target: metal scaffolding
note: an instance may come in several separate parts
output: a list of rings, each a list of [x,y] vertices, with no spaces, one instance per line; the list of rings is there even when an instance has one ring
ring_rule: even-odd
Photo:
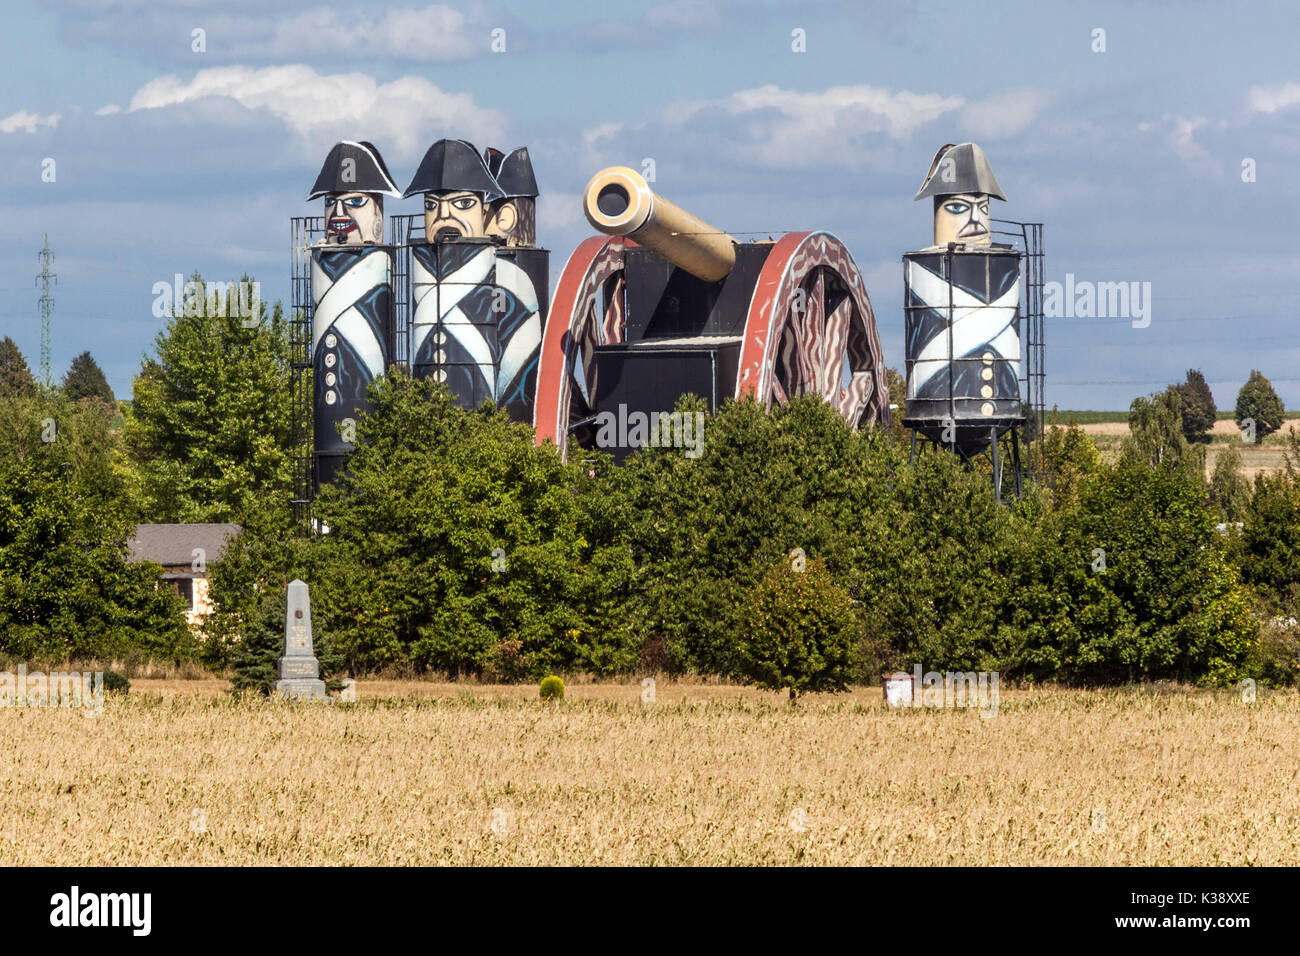
[[[1045,255],[1043,247],[1043,224],[994,219],[994,234],[1008,237],[1024,256],[1022,275],[1024,293],[1021,298],[1021,337],[1023,350],[1020,374],[1025,424],[1023,437],[1026,445],[1024,464],[1026,477],[1032,480],[1042,480],[1045,473],[1040,442],[1046,426],[1045,381],[1045,347],[1043,301]]]
[[[311,502],[314,496],[312,457],[312,322],[314,305],[311,292],[311,247],[323,236],[324,216],[291,218],[291,310],[289,321],[291,368],[290,392],[291,398],[293,488],[291,501],[295,518],[304,527],[309,527]]]

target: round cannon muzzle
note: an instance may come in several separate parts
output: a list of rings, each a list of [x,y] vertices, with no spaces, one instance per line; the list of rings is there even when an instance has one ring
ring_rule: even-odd
[[[675,265],[705,281],[716,281],[728,276],[735,263],[735,239],[653,192],[640,174],[627,167],[611,167],[597,173],[585,188],[583,201],[584,213],[593,227],[608,235],[629,237]]]

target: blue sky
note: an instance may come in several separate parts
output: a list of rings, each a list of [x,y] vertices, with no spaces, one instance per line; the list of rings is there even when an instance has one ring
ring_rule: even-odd
[[[604,165],[655,159],[658,190],[717,226],[738,233],[824,228],[844,239],[865,273],[888,364],[902,367],[901,253],[930,243],[930,210],[911,199],[938,145],[971,140],[982,144],[1010,202],[995,203],[994,216],[1044,222],[1048,280],[1151,282],[1151,323],[1138,329],[1126,318],[1048,319],[1047,401],[1065,408],[1126,408],[1130,400],[1201,367],[1224,408],[1253,367],[1268,375],[1289,407],[1300,407],[1300,336],[1292,292],[1298,276],[1296,163],[1300,155],[1300,14],[1284,3],[1255,2],[1240,10],[1216,3],[737,3],[725,1],[400,3],[347,4],[130,0],[17,0],[0,46],[8,65],[0,99],[0,171],[15,221],[0,234],[0,334],[14,337],[34,367],[40,356],[35,257],[46,232],[57,257],[52,367],[59,377],[77,352],[90,348],[122,398],[163,321],[152,315],[153,283],[193,271],[224,280],[252,272],[267,299],[288,297],[289,217],[317,211],[303,200],[330,145],[343,138],[373,140],[403,187],[429,144],[445,135],[506,148],[529,144],[540,185],[539,242],[552,250],[553,275],[588,230],[577,200],[589,176]],[[194,28],[206,30],[206,53],[191,50]],[[807,53],[791,51],[794,29],[805,31]],[[505,30],[505,53],[490,51],[495,29]],[[1255,161],[1256,182],[1242,182],[1242,161]],[[46,157],[56,161],[56,181],[41,181]],[[1092,52],[1096,28],[1105,30],[1105,53]],[[411,200],[388,205],[388,212],[417,212]]]

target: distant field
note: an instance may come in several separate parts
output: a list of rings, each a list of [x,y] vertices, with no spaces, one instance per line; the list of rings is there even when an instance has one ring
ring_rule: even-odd
[[[658,683],[656,702],[643,705],[639,684],[576,684],[565,702],[542,703],[533,687],[362,681],[356,704],[327,706],[229,700],[220,681],[140,680],[127,698],[110,697],[102,717],[89,719],[75,710],[0,708],[1,761],[7,785],[0,794],[0,852],[10,865],[261,864],[969,864],[1300,865],[1300,694],[1262,691],[1252,704],[1235,692],[1156,687],[1098,692],[1048,689],[1003,691],[996,717],[965,710],[890,710],[877,689],[812,696],[791,709],[779,695],[725,685]]]
[[[1211,433],[1211,442],[1207,445],[1206,476],[1212,473],[1219,455],[1231,445],[1241,453],[1244,474],[1249,481],[1257,474],[1282,468],[1285,437],[1290,426],[1300,431],[1300,416],[1287,418],[1279,430],[1257,442],[1249,444],[1242,442],[1240,432],[1230,415],[1226,419],[1221,415]],[[1113,460],[1119,453],[1122,441],[1129,432],[1126,414],[1122,421],[1099,421],[1080,425],[1085,433],[1093,438],[1104,458]],[[1287,413],[1290,417],[1296,413]]]
[[[1129,414],[1128,410],[1120,411],[1101,411],[1060,410],[1047,412],[1049,424],[1055,420],[1058,424],[1065,425],[1072,420],[1081,425],[1097,423],[1127,423]],[[1232,421],[1235,413],[1231,410],[1219,410],[1216,417],[1221,421]],[[1300,418],[1300,411],[1288,411],[1284,414],[1288,419]]]

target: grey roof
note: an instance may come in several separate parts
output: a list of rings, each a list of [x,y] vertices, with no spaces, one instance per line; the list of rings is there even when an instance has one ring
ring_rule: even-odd
[[[202,549],[205,564],[218,560],[225,551],[228,540],[239,535],[243,529],[234,523],[178,523],[174,524],[143,524],[136,527],[135,533],[128,543],[131,561],[151,561],[166,566],[191,565],[195,558],[194,549]]]

